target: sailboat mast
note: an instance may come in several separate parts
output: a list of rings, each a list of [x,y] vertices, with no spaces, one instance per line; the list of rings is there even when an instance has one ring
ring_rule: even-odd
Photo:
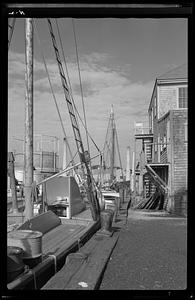
[[[128,146],[127,149],[127,158],[126,173],[126,181],[130,181],[130,146]]]
[[[114,179],[114,168],[115,152],[115,134],[114,117],[113,107],[112,105],[111,112],[111,149],[110,166],[110,183],[112,183]]]
[[[25,42],[26,70],[25,77],[26,85],[25,110],[25,184],[24,188],[25,194],[25,220],[30,219],[33,215],[33,206],[31,192],[32,194],[33,172],[33,29],[32,18],[26,18],[25,21]]]

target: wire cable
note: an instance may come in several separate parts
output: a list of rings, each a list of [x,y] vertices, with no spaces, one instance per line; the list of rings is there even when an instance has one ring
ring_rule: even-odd
[[[99,148],[91,136],[82,119],[77,109],[74,101],[72,89],[70,79],[67,65],[67,61],[66,61],[64,53],[64,49],[62,43],[60,32],[60,29],[57,21],[55,18],[58,34],[59,38],[62,52],[63,57],[66,70],[68,80],[70,91],[69,90],[71,98],[71,99],[73,103],[74,109],[78,116],[84,128],[94,145],[99,153],[101,153],[100,149]]]
[[[83,90],[82,85],[81,74],[79,60],[78,49],[77,44],[76,31],[74,21],[74,19],[72,19],[73,32],[74,36],[75,45],[76,53],[77,62],[79,78],[80,86],[81,95],[82,103],[83,112],[85,125],[86,131],[86,135],[88,151],[90,154],[89,147],[89,141],[88,139],[87,128],[86,115],[84,103]]]
[[[116,134],[117,147],[119,158],[120,165],[123,178],[124,178],[123,174],[124,176],[123,171],[121,157],[119,149],[118,134],[117,133],[116,126],[115,122],[114,122]]]
[[[35,20],[33,20],[34,22],[35,29],[36,35],[40,49],[41,53],[45,68],[49,83],[53,97],[56,107],[57,111],[60,121],[63,132],[68,148],[72,163],[74,164],[74,160],[73,157],[67,137],[63,123],[59,109],[55,95],[53,89],[50,78],[46,62],[43,52],[42,48],[41,43],[38,32]]]

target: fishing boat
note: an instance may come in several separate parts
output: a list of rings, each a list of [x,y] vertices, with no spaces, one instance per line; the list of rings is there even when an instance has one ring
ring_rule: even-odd
[[[67,106],[80,162],[76,164],[72,164],[60,171],[38,182],[33,182],[33,115],[32,111],[33,95],[33,84],[32,80],[33,64],[32,46],[34,19],[25,18],[26,32],[26,97],[25,142],[25,179],[24,186],[25,210],[20,212],[18,208],[14,172],[14,156],[12,152],[9,152],[8,159],[8,171],[11,182],[13,210],[8,216],[8,221],[11,220],[12,226],[8,227],[7,242],[7,286],[8,290],[22,289],[40,289],[64,264],[69,253],[77,251],[100,227],[100,213],[105,207],[101,195],[101,191],[96,184],[92,175],[90,163],[93,158],[90,158],[89,150],[85,152],[75,110],[75,105],[73,101],[63,68],[61,57],[58,48],[51,19],[47,19],[49,29],[61,80],[65,99]],[[8,37],[8,49],[9,47],[15,22],[10,18]],[[40,202],[37,199],[36,190],[41,186],[42,188],[42,196]],[[79,184],[78,179],[79,177],[76,171],[80,166],[83,176]],[[67,137],[64,129],[64,138],[67,142]],[[84,197],[81,191],[81,185],[84,192]],[[74,171],[72,175],[68,175],[70,171]],[[100,156],[100,152],[99,154],[94,157]]]
[[[102,153],[103,153],[102,163],[99,169],[98,183],[101,187],[101,192],[102,192],[105,209],[110,209],[114,210],[114,220],[116,220],[117,215],[121,205],[124,198],[125,182],[122,165],[119,147],[118,137],[115,118],[114,115],[114,108],[112,104],[111,108],[106,134],[104,145]],[[119,165],[121,166],[117,166],[117,162]]]

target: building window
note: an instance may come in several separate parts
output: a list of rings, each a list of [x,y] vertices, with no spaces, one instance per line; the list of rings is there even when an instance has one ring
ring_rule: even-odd
[[[167,144],[166,135],[164,135],[163,140],[163,150],[166,150]]]
[[[186,87],[180,87],[179,90],[179,108],[187,108],[188,106],[188,88]]]

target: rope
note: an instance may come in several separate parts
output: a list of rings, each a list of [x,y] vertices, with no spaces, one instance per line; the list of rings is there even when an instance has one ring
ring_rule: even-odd
[[[72,100],[75,111],[77,114],[82,124],[88,135],[98,151],[99,152],[101,152],[97,145],[91,136],[88,130],[83,122],[83,121],[77,109],[73,98],[73,94],[70,80],[67,64],[64,53],[64,51],[61,38],[60,33],[60,32],[57,20],[55,19],[57,27],[58,34],[60,42],[62,53],[65,65],[68,81],[69,85],[71,100]]]
[[[86,168],[89,191],[89,199],[94,209],[93,200],[94,202],[93,191],[91,184],[91,178],[92,176],[85,155],[85,153],[82,141],[81,136],[76,117],[74,111],[67,83],[66,76],[65,76],[61,60],[56,41],[54,33],[52,28],[52,24],[49,18],[47,20],[48,22],[50,33],[57,62],[64,92],[65,98],[67,105],[74,135],[77,148],[78,151],[80,156],[80,161],[83,162]],[[93,218],[95,221],[97,215],[95,210],[94,211]],[[84,169],[83,165],[81,164],[82,171],[84,176],[85,176]]]
[[[89,149],[89,144],[87,132],[87,127],[86,116],[84,102],[83,92],[82,85],[81,76],[79,60],[78,49],[77,44],[76,33],[74,21],[72,18],[72,22],[74,37],[76,53],[77,62],[79,78],[81,94],[82,103],[84,119],[85,123],[86,132],[86,136],[87,142],[88,152],[90,152]]]
[[[60,32],[58,24],[57,19],[55,19],[57,28],[58,35],[60,42],[62,53],[63,57],[66,70],[68,80],[69,86],[69,92],[71,96],[72,101],[74,102],[72,89],[69,75],[67,64],[64,53],[64,49],[62,43]]]
[[[50,19],[49,18],[47,19],[53,46],[55,53],[56,59],[58,66],[59,71],[63,89],[68,110],[71,122],[75,140],[77,148],[78,151],[80,156],[80,160],[82,161],[81,155],[82,157],[84,154],[84,149],[77,120],[77,119],[74,112],[73,104],[71,100],[71,96],[69,90],[66,78],[61,60],[55,37]],[[84,168],[82,164],[81,165],[82,171],[84,176]],[[86,164],[86,168],[88,167]]]
[[[107,139],[110,125],[111,121],[110,117],[109,120],[106,134],[105,141],[103,149],[103,153],[104,151],[107,143]]]
[[[68,148],[71,158],[71,161],[74,163],[72,154],[69,143],[68,142],[67,136],[65,130],[61,116],[58,106],[57,102],[52,86],[48,70],[45,59],[42,48],[38,32],[37,27],[35,22],[34,20],[35,30],[37,38],[41,53],[45,68],[49,83],[53,97],[56,107],[60,121],[61,125]]]
[[[9,24],[8,22],[8,30],[9,28],[8,35],[8,51],[10,46],[13,33],[16,20],[16,18],[13,18],[10,22]],[[13,24],[10,24],[11,23]]]

